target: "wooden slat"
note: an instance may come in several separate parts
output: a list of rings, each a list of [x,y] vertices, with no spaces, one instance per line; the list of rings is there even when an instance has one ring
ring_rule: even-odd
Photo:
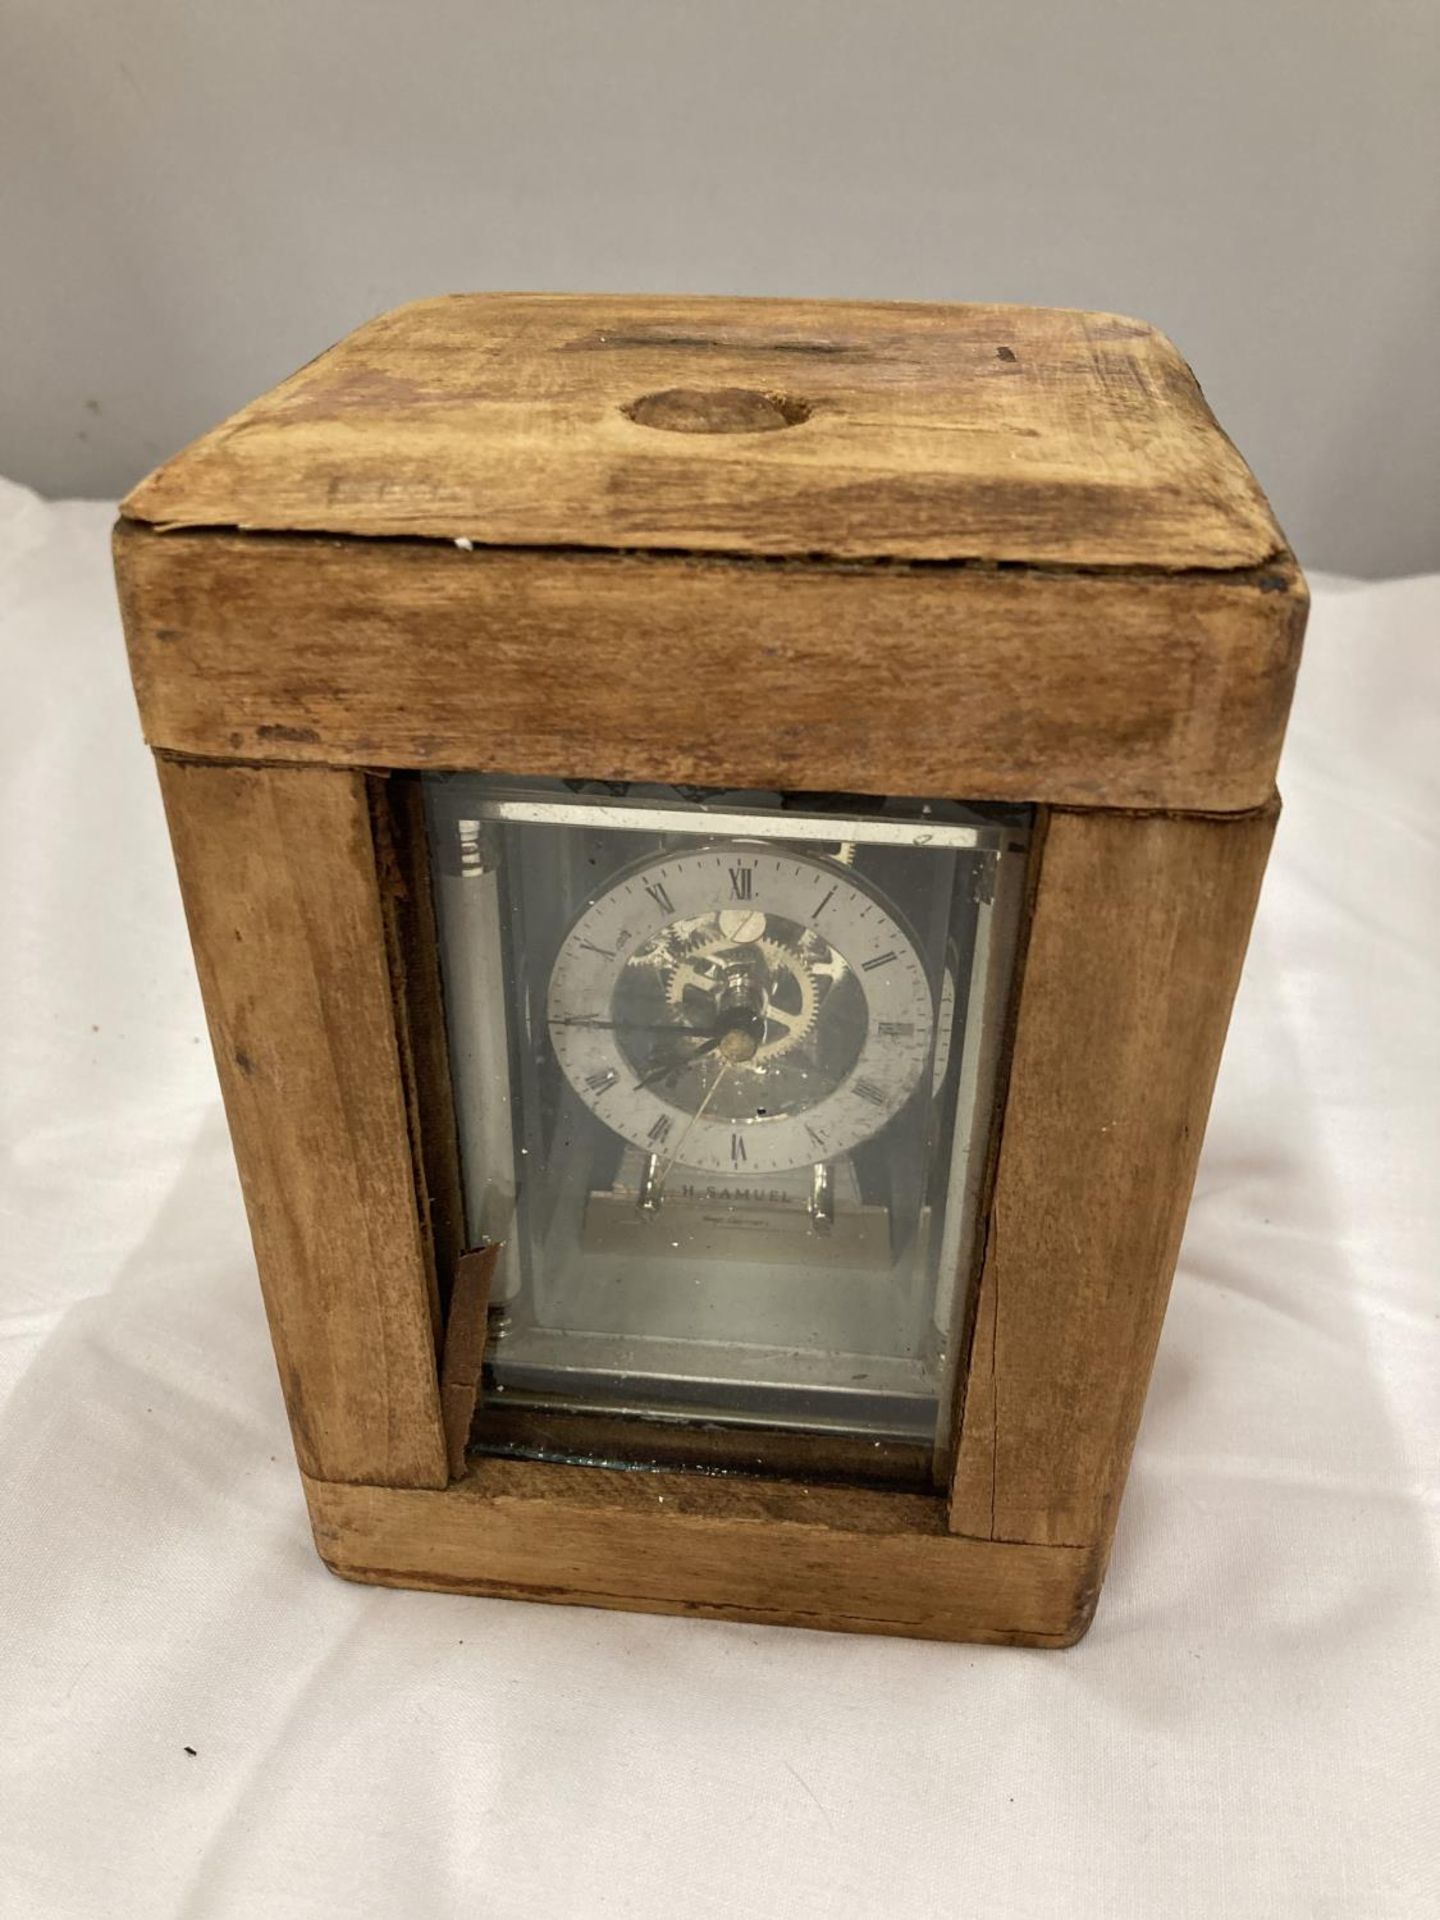
[[[160,760],[160,776],[190,930],[297,1454],[305,1471],[335,1480],[442,1487],[447,1479],[432,1323],[365,780],[352,773],[189,764]]]
[[[414,1171],[420,1200],[420,1221],[432,1320],[438,1350],[447,1315],[451,1278],[464,1241],[464,1209],[423,795],[419,779],[374,776],[367,781],[380,887],[380,896]]]
[[[1050,1646],[1070,1645],[1083,1634],[1095,1605],[1094,1554],[1071,1549],[961,1540],[946,1532],[941,1500],[918,1495],[658,1472],[626,1472],[485,1459],[443,1493],[305,1483],[318,1550],[334,1572],[359,1581],[604,1607],[944,1639]]]
[[[1212,418],[1193,376],[1169,341],[1142,322],[1110,314],[995,306],[597,296],[485,295],[423,301],[374,320],[172,460],[131,492],[123,511],[151,523],[454,538],[497,544],[1181,568],[1262,565],[1284,544],[1254,479]]]
[[[1026,958],[951,1509],[951,1526],[964,1535],[1022,1542],[1108,1547],[1180,1243],[1229,1013],[1278,807],[1228,820],[1057,812],[1049,820]]]
[[[1050,811],[1040,806],[1032,810],[1028,854],[1021,866],[1001,861],[995,889],[992,942],[981,1012],[981,1049],[977,1085],[987,1088],[986,1104],[970,1121],[983,1137],[984,1164],[970,1203],[974,1224],[967,1236],[956,1288],[962,1311],[947,1417],[938,1425],[932,1463],[932,1483],[948,1486],[952,1507],[975,1450],[962,1448],[966,1404],[972,1394],[977,1396],[971,1424],[988,1388],[988,1374],[973,1363],[985,1351],[990,1332],[985,1318],[989,1303],[980,1288],[1000,1146],[999,1119],[1007,1092],[1019,998],[1017,984],[1022,976]]]
[[[487,770],[737,786],[853,790],[1128,807],[1239,810],[1261,803],[1272,787],[1305,620],[1304,584],[1288,565],[1256,576],[1100,576],[491,551],[469,553],[431,543],[355,542],[217,534],[165,535],[122,524],[115,546],[132,668],[147,739],[170,752],[303,763]]]
[[[466,1454],[479,1397],[487,1336],[491,1286],[502,1243],[496,1241],[462,1254],[457,1262],[449,1306],[441,1368],[441,1405],[450,1478],[459,1478],[465,1470]]]

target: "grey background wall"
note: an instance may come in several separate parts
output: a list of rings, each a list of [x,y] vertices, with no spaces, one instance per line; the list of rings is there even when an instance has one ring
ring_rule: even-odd
[[[379,309],[422,293],[486,287],[758,292],[1033,301],[1135,311],[1172,332],[1259,475],[1307,564],[1376,575],[1440,567],[1440,5],[1434,0],[1161,0],[711,0],[246,0],[0,0],[0,471],[49,493],[114,494],[170,450]]]

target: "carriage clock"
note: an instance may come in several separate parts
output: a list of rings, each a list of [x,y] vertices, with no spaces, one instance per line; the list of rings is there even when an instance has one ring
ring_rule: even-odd
[[[288,1411],[320,1555],[357,1581],[836,1628],[1063,1647],[1090,1623],[1161,1323],[1221,1046],[1277,807],[1272,785],[1304,625],[1305,587],[1257,486],[1166,338],[1114,314],[988,306],[484,295],[423,300],[366,325],[143,481],[122,505],[116,562],[138,704],[161,784]]]

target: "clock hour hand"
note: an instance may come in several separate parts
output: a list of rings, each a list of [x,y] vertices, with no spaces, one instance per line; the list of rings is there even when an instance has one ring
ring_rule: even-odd
[[[583,1016],[565,1015],[552,1019],[551,1025],[558,1027],[577,1027],[589,1031],[617,1031],[709,1034],[711,1030],[671,1020],[660,1022],[604,1021]]]
[[[725,1037],[724,1033],[707,1035],[699,1046],[695,1047],[679,1058],[672,1057],[647,1071],[634,1085],[639,1090],[682,1070],[694,1061],[712,1052],[720,1046]],[[695,1033],[703,1030],[686,1028],[680,1031]]]
[[[678,1060],[672,1059],[647,1071],[636,1083],[636,1091],[682,1070],[704,1056],[721,1049],[724,1055],[721,1077],[734,1065],[754,1059],[764,1033],[769,1007],[768,999],[762,995],[757,1006],[750,1004],[748,997],[727,1008],[723,1004],[717,1011],[717,1026],[706,1029],[702,1043]],[[712,1086],[702,1103],[702,1110],[716,1089]]]

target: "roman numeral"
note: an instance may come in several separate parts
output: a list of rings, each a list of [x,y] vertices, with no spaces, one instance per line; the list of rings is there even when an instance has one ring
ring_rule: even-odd
[[[858,1097],[873,1105],[886,1105],[886,1096],[884,1090],[867,1079],[862,1079],[854,1083],[854,1091]]]
[[[729,869],[732,899],[749,901],[752,897],[753,869],[747,866]]]
[[[805,1130],[812,1143],[822,1152],[827,1150],[827,1137],[813,1126],[807,1123]]]
[[[598,1095],[616,1083],[618,1075],[614,1070],[602,1069],[587,1076],[585,1084],[592,1093]]]
[[[880,955],[872,958],[862,963],[862,970],[868,972],[882,967],[894,961],[898,957],[894,951],[888,951]]]
[[[583,940],[578,943],[581,947],[607,959],[615,958],[613,950],[606,949],[588,940]]]
[[[645,883],[645,889],[661,910],[667,913],[673,913],[674,909],[673,902],[662,882],[658,881]]]
[[[733,1132],[731,1142],[731,1150],[732,1164],[738,1166],[744,1163],[747,1157],[745,1143],[741,1134]]]
[[[814,911],[813,918],[818,918],[819,914],[823,911],[838,889],[838,884],[831,887]]]
[[[915,1029],[913,1022],[881,1021],[878,1024],[878,1032],[881,1037],[909,1038],[913,1036]]]
[[[672,1119],[666,1115],[661,1115],[656,1119],[648,1133],[647,1137],[651,1144],[658,1147],[666,1140],[672,1129]]]

